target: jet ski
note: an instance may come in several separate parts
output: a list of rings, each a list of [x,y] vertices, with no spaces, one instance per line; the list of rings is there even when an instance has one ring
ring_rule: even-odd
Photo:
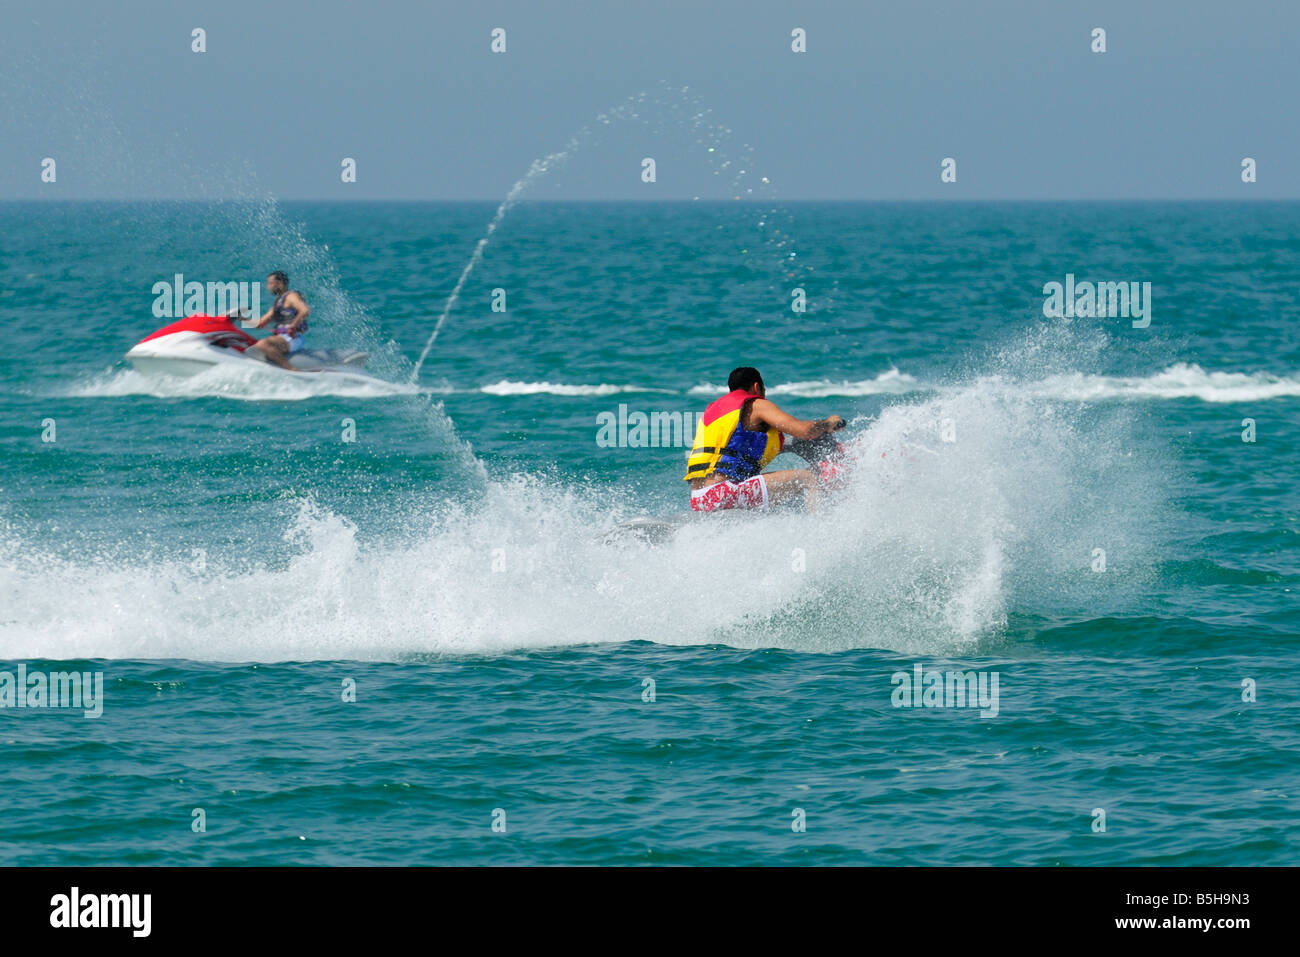
[[[643,515],[623,521],[606,530],[600,540],[605,545],[623,545],[660,546],[670,543],[681,529],[702,522],[718,523],[751,521],[765,513],[799,510],[802,506],[796,502],[770,506],[761,512],[738,509],[728,509],[708,513],[686,512],[665,516]],[[785,444],[785,451],[804,459],[808,467],[819,474],[822,492],[833,496],[846,488],[851,470],[857,459],[857,451],[839,440],[832,434],[813,440],[791,440]]]
[[[697,522],[701,513],[683,513],[667,516],[641,516],[621,522],[606,531],[601,538],[602,544],[615,545],[627,543],[656,546],[670,542],[679,529],[690,523]]]
[[[278,370],[259,350],[249,349],[257,340],[236,325],[231,317],[196,315],[178,321],[155,331],[131,348],[124,357],[141,373],[180,376],[194,375],[220,365],[257,362]],[[355,350],[303,348],[288,358],[295,368],[306,371],[362,373],[369,353]]]

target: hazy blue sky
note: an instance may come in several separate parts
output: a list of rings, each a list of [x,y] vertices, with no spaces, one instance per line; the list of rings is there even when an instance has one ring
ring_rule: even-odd
[[[521,2],[152,0],[22,3],[4,0],[0,23],[0,198],[68,197],[501,199],[534,159],[559,148],[604,110],[646,92],[638,118],[616,121],[582,143],[568,163],[536,182],[528,195],[540,199],[718,198],[747,190],[780,198],[1300,198],[1300,132],[1294,101],[1300,90],[1300,3],[1200,0],[859,2]],[[692,132],[689,118],[700,110],[732,133],[719,154],[704,152],[718,131]],[[938,164],[947,155],[957,159],[957,183],[941,184]],[[1258,160],[1258,183],[1242,184],[1239,164],[1246,155]],[[339,182],[342,157],[358,160],[358,182]],[[58,183],[40,183],[40,161],[56,158]],[[1108,53],[1090,52],[1092,28],[1106,28]],[[507,30],[507,53],[489,52],[492,28]],[[808,53],[789,50],[794,27],[807,29]],[[207,30],[207,53],[190,52],[193,27]],[[656,159],[658,182],[642,183],[640,160]]]

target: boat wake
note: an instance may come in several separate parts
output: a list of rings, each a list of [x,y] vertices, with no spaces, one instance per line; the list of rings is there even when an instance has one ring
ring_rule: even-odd
[[[1159,400],[1194,399],[1210,403],[1254,402],[1271,399],[1300,397],[1300,376],[1282,376],[1266,372],[1206,371],[1196,364],[1178,363],[1152,375],[1123,377],[1073,373],[1061,374],[1030,385],[1031,389],[1048,396],[1075,401],[1099,401],[1109,399],[1155,399]]]
[[[118,369],[76,384],[65,395],[82,398],[141,396],[189,399],[214,397],[245,401],[299,401],[325,396],[365,399],[405,395],[429,394],[433,391],[402,383],[392,383],[366,374],[330,371],[317,373],[290,373],[263,363],[248,362],[215,366],[193,375],[175,376],[142,373],[132,369]]]

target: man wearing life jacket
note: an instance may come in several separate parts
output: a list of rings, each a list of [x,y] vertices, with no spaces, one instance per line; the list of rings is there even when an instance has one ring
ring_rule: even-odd
[[[311,310],[299,291],[289,290],[287,274],[282,271],[276,271],[267,276],[267,288],[276,298],[267,312],[255,326],[263,329],[268,323],[275,322],[274,333],[249,348],[259,350],[271,362],[290,371],[300,372],[288,361],[289,357],[301,349],[303,344],[303,335],[307,330],[307,318]]]
[[[691,507],[698,512],[732,508],[761,508],[802,495],[807,507],[815,507],[818,491],[818,477],[809,469],[792,469],[763,473],[763,469],[784,449],[785,434],[809,443],[844,427],[845,421],[837,415],[818,421],[797,420],[765,398],[765,388],[760,373],[750,366],[734,369],[728,379],[729,393],[708,405],[699,423],[685,474],[691,488]]]

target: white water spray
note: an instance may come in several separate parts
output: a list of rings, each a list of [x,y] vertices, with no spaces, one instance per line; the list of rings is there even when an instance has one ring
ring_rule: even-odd
[[[525,175],[513,185],[478,242],[442,310],[410,376],[410,383],[416,383],[423,364],[429,355],[448,316],[457,303],[466,281],[483,257],[484,250],[507,214],[536,179],[552,171],[573,156],[582,145],[593,137],[593,126],[584,126],[568,142],[563,149],[533,161]],[[729,192],[737,199],[741,198],[740,191],[752,165],[752,146],[743,145],[739,161],[729,158],[719,145],[731,136],[732,130],[708,119],[711,110],[700,107],[698,95],[689,95],[689,86],[671,91],[665,84],[664,91],[678,94],[678,99],[667,103],[667,110],[696,137],[695,143],[705,150],[717,176],[727,172],[731,177]],[[618,106],[596,117],[596,123],[608,127],[613,120],[639,119],[638,107],[645,103],[647,94],[643,92],[630,97]],[[788,233],[782,238],[780,229],[771,229],[771,240],[787,269],[796,259]],[[772,209],[761,215],[758,224],[760,230],[768,230],[768,220],[778,212]],[[762,177],[757,188],[760,193],[767,192],[772,182],[766,177]],[[755,192],[755,187],[744,187],[744,193],[751,198]]]
[[[548,172],[567,159],[578,146],[581,138],[588,131],[585,127],[564,149],[533,161],[527,173],[515,183],[496,212],[457,281],[410,376],[411,384],[417,381],[423,363],[429,354],[445,321],[457,302],[465,282],[477,264],[481,261],[484,250],[499,225],[533,180]]]

